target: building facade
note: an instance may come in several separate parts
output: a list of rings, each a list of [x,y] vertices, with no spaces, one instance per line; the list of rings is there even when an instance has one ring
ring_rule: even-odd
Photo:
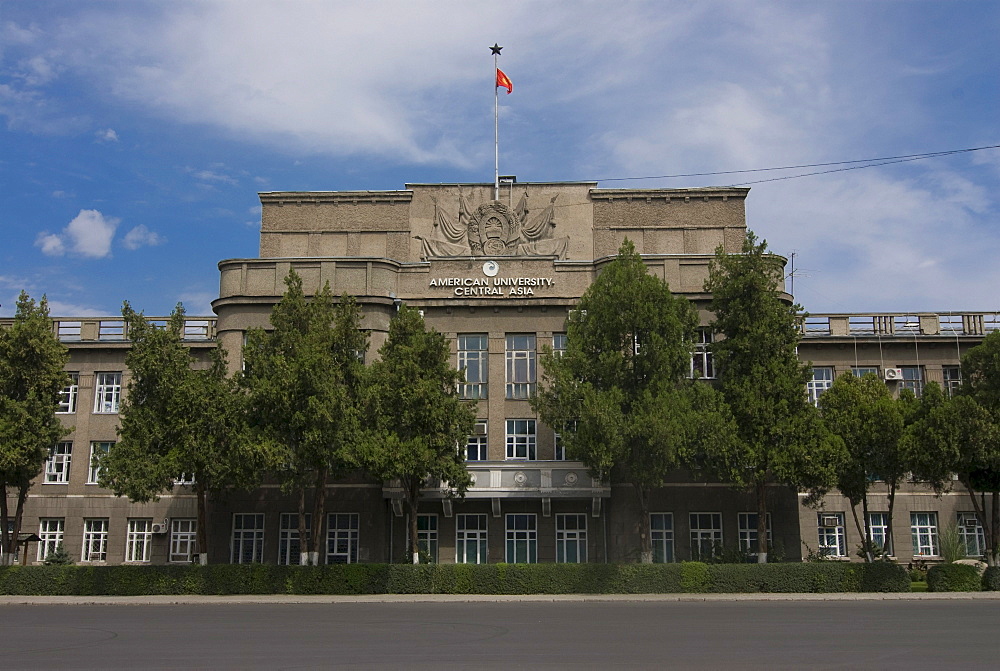
[[[612,486],[591,478],[584,464],[566,458],[555,432],[540,421],[528,402],[540,380],[539,357],[544,348],[565,348],[565,322],[579,298],[628,237],[649,268],[699,309],[703,336],[691,364],[692,375],[712,378],[708,300],[703,287],[716,248],[738,253],[745,233],[745,189],[597,189],[595,183],[509,183],[495,202],[492,184],[416,184],[399,191],[261,193],[262,219],[259,258],[220,261],[220,297],[213,302],[214,317],[188,317],[184,336],[197,357],[219,345],[227,350],[234,372],[240,368],[243,339],[248,328],[268,326],[270,311],[284,292],[284,278],[295,269],[309,293],[329,282],[334,294],[357,296],[370,337],[369,362],[386,338],[390,319],[402,302],[420,309],[428,326],[447,335],[456,366],[466,372],[460,394],[476,404],[478,422],[464,450],[474,483],[464,499],[450,499],[440,487],[426,489],[418,520],[419,541],[430,559],[441,562],[632,561],[639,555],[638,510],[628,486]],[[60,544],[80,562],[189,562],[194,559],[196,530],[195,500],[190,484],[182,479],[156,502],[136,505],[97,486],[100,453],[115,447],[118,405],[129,381],[123,358],[130,344],[121,318],[56,318],[56,333],[69,348],[73,384],[64,391],[59,414],[74,431],[53,450],[29,497],[22,530],[36,532],[41,539],[24,559],[36,563]],[[808,392],[815,399],[840,373],[874,371],[895,388],[919,388],[932,379],[950,388],[958,383],[958,357],[997,325],[994,314],[845,315],[812,315],[804,321],[800,357],[815,366]],[[651,526],[655,560],[681,561],[723,548],[756,548],[757,521],[752,497],[692,473],[681,472],[654,496]],[[321,559],[329,563],[405,561],[407,526],[397,485],[358,478],[329,486]],[[210,562],[298,563],[297,502],[267,482],[252,492],[233,494],[210,502]],[[771,490],[769,529],[776,553],[795,560],[814,550],[850,559],[861,539],[853,528],[849,506],[836,494],[827,497],[821,510],[804,507],[797,492],[777,486]],[[897,558],[936,557],[938,528],[950,522],[968,523],[968,509],[958,493],[938,498],[917,483],[898,494],[894,524]]]

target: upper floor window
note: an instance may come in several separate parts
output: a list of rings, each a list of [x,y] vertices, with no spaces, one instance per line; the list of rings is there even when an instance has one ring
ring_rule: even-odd
[[[534,334],[509,334],[506,338],[506,399],[528,399],[533,395],[536,378],[536,338]]]
[[[832,386],[834,377],[834,371],[833,367],[812,367],[813,378],[807,384],[808,400],[814,405],[818,405],[818,400],[823,393]]]
[[[94,413],[118,413],[122,388],[122,372],[97,372],[95,376],[95,396]]]
[[[459,334],[458,339],[458,369],[464,372],[465,378],[465,383],[460,385],[460,394],[463,399],[486,399],[488,394],[488,336],[484,334]]]
[[[101,472],[100,459],[109,452],[114,443],[112,442],[92,442],[91,447],[87,484],[99,484],[99,477]]]
[[[507,419],[506,424],[506,459],[521,459],[536,460],[536,425],[534,419]]]
[[[553,355],[560,356],[564,355],[567,349],[567,334],[563,333],[555,333],[553,336],[553,343],[552,345]]]
[[[951,366],[942,366],[943,382],[943,389],[945,393],[949,398],[954,396],[959,390],[962,382],[961,371],[961,367],[956,365]]]
[[[488,447],[487,424],[487,420],[477,420],[474,426],[474,433],[468,437],[466,448],[466,461],[484,461],[488,459]]]
[[[71,460],[72,446],[72,442],[60,442],[50,450],[50,454],[45,464],[44,479],[44,484],[65,484],[69,482],[69,476]]]
[[[919,398],[921,395],[924,382],[923,366],[900,366],[902,374],[902,379],[899,386],[899,390],[906,389],[910,389]]]
[[[852,374],[856,377],[861,378],[869,374],[879,375],[879,368],[876,366],[853,366],[851,369]]]
[[[689,377],[711,379],[715,377],[713,354],[710,350],[710,346],[713,341],[713,334],[710,328],[698,328],[697,339],[692,357]]]
[[[68,373],[70,380],[67,386],[64,387],[60,393],[59,403],[58,404],[57,413],[71,414],[76,412],[77,401],[79,386],[79,373],[75,372]]]

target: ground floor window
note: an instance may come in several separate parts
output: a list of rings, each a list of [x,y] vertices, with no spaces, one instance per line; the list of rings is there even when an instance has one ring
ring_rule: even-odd
[[[741,551],[750,554],[755,555],[759,552],[758,533],[758,527],[759,513],[744,512],[738,514],[739,535],[739,544]],[[766,531],[768,548],[772,545],[771,515],[767,512],[766,519]]]
[[[842,512],[833,513],[822,512],[818,514],[818,550],[822,555],[832,557],[846,557],[847,553],[844,523],[845,518]]]
[[[937,513],[933,512],[914,513],[911,516],[911,536],[914,556],[938,556],[938,534]]]
[[[537,516],[533,514],[506,514],[506,563],[537,563]]]
[[[125,558],[125,562],[150,562],[152,531],[152,519],[129,519],[128,523]]]
[[[672,563],[674,559],[673,513],[650,513],[650,522],[653,563]]]
[[[979,520],[978,516],[973,512],[959,512],[957,521],[959,533],[964,545],[966,555],[969,557],[980,557],[984,555],[986,546],[984,529]]]
[[[868,513],[868,522],[872,541],[877,551],[887,555],[892,555],[891,540],[889,530],[889,518],[888,513],[880,512]]]
[[[556,514],[556,563],[587,563],[587,514]]]
[[[487,530],[487,514],[458,514],[456,518],[456,563],[465,563],[476,564],[487,563],[488,555]]]
[[[348,563],[356,563],[358,559],[359,525],[359,513],[331,513],[328,517],[327,540],[327,564]]]
[[[434,514],[419,514],[417,517],[417,532],[418,550],[421,563],[438,563],[438,516]]]
[[[301,561],[301,552],[303,548],[299,539],[299,513],[282,513],[280,517],[279,534],[279,564],[290,565],[299,565]],[[311,526],[311,514],[305,513],[306,543],[309,541]]]
[[[263,562],[264,522],[264,513],[240,514],[233,514],[233,531],[232,540],[231,563],[239,564],[258,563]]]
[[[722,549],[722,518],[721,513],[691,513],[689,517],[690,521],[691,559],[697,561],[719,556]]]
[[[170,541],[168,561],[174,563],[190,563],[193,559],[197,542],[197,520],[189,518],[176,518],[171,520]]]
[[[39,533],[40,540],[37,549],[37,561],[44,561],[47,556],[61,546],[63,542],[65,522],[63,518],[44,518],[40,520]]]
[[[108,521],[107,517],[99,519],[85,519],[84,524],[83,545],[81,557],[81,561],[88,562],[107,561]]]

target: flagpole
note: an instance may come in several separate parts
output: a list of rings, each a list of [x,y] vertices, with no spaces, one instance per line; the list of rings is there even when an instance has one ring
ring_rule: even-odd
[[[494,200],[499,201],[499,152],[498,129],[498,92],[499,86],[497,86],[498,56],[502,47],[498,47],[496,43],[492,48],[494,57],[494,79],[495,107],[494,111],[495,121],[495,171],[494,194]]]

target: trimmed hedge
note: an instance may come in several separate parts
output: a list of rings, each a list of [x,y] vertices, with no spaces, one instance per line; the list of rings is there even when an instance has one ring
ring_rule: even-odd
[[[983,573],[981,586],[984,591],[1000,591],[1000,566],[989,566]]]
[[[978,571],[974,566],[952,563],[937,565],[930,568],[927,575],[928,591],[935,592],[955,592],[980,591],[982,587],[982,582]]]
[[[268,565],[66,566],[0,567],[0,595],[75,595],[86,596],[304,594],[362,595],[367,594],[561,594],[584,593],[599,594],[785,592],[909,591],[909,580],[904,568],[883,562],[869,565],[827,562],[774,564],[712,564],[687,562],[679,564],[439,564],[435,565],[381,564],[356,564],[309,567]]]

